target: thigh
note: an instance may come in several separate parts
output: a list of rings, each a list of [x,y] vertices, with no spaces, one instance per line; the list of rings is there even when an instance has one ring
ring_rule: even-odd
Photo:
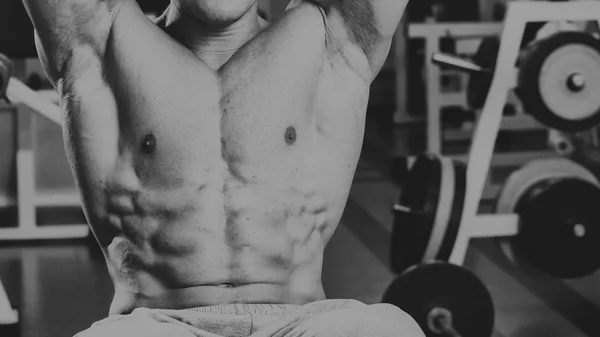
[[[188,326],[181,322],[164,317],[148,309],[137,309],[128,315],[115,315],[95,323],[88,329],[79,333],[74,337],[200,337],[211,337],[216,336],[211,334],[201,334],[192,327]]]

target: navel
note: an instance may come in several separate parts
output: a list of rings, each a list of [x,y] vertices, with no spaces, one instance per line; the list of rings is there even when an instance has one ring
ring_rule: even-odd
[[[295,143],[297,138],[297,136],[295,128],[290,126],[290,127],[287,128],[285,134],[285,140],[286,144],[291,145]]]
[[[156,146],[156,140],[153,134],[149,133],[142,139],[141,148],[142,151],[147,154],[151,154],[155,152]]]

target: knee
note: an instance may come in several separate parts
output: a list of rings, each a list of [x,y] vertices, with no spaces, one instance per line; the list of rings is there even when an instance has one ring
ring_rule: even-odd
[[[153,337],[176,336],[191,336],[191,334],[180,326],[169,322],[165,319],[158,318],[153,315],[151,310],[145,309],[137,309],[128,315],[121,315],[110,317],[104,320],[95,323],[88,329],[79,333],[74,337]]]
[[[394,336],[421,337],[425,335],[419,326],[413,318],[401,309],[391,304],[376,304],[368,307],[367,311],[369,312],[368,316],[372,317],[376,317],[386,331],[392,331]]]
[[[423,333],[415,321],[411,317],[401,310],[394,306],[385,304],[375,304],[377,305],[366,306],[362,309],[345,309],[337,310],[324,314],[310,322],[310,324],[308,336],[345,336],[343,337],[352,336],[393,337],[424,337]]]

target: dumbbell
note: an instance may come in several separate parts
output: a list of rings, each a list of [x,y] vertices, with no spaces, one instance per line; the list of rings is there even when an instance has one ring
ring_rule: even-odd
[[[0,99],[4,99],[8,101],[6,96],[6,92],[8,87],[9,80],[12,75],[12,65],[10,59],[4,55],[0,53]]]
[[[437,261],[433,261],[409,268],[395,279],[383,294],[382,302],[397,306],[412,317],[419,325],[427,337],[488,337],[492,335],[495,315],[493,303],[490,293],[483,283],[476,275],[464,268],[456,265]]]
[[[600,40],[591,34],[575,31],[561,31],[530,44],[523,50],[518,62],[519,69],[515,92],[522,102],[526,112],[548,127],[567,132],[576,132],[588,130],[600,123],[600,92]],[[474,109],[482,109],[490,90],[500,47],[500,40],[496,37],[490,37],[483,40],[473,59],[469,60],[438,52],[432,56],[432,63],[442,66],[454,68],[470,74],[467,95],[468,104]]]

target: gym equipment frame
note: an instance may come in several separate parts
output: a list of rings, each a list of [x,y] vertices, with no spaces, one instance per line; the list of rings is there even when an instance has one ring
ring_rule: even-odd
[[[477,214],[478,208],[492,160],[496,140],[500,129],[503,116],[503,111],[508,95],[516,85],[519,71],[516,65],[521,50],[520,45],[523,38],[526,24],[532,22],[569,21],[600,21],[600,2],[594,1],[577,1],[573,2],[513,2],[509,3],[502,33],[498,58],[491,87],[481,114],[474,131],[473,141],[470,149],[467,170],[467,177],[466,198],[462,214],[462,221],[455,245],[451,255],[449,261],[459,265],[463,264],[470,238],[505,237],[518,235],[518,214],[489,214],[481,215]]]

